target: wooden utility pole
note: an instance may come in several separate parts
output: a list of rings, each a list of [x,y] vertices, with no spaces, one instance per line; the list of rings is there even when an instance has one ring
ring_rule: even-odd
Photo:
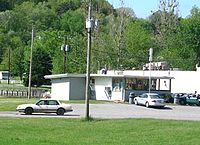
[[[67,47],[66,49],[67,45],[67,36],[65,34],[64,39],[64,46],[63,50],[64,54],[64,73],[66,73],[66,69],[67,69],[66,65],[67,57],[67,49],[66,51]]]
[[[30,57],[30,61],[29,74],[29,79],[28,92],[28,99],[32,98],[31,97],[31,87],[32,73],[32,54],[33,48],[34,34],[34,30],[32,25],[32,31],[31,44]]]
[[[8,84],[10,84],[10,76],[11,66],[10,68],[11,64],[11,56],[10,55],[11,51],[10,50],[11,48],[9,46],[8,53],[8,68],[9,66],[8,71]]]
[[[89,119],[89,106],[90,90],[90,65],[91,61],[90,63],[91,59],[91,36],[92,24],[93,26],[91,19],[91,0],[90,0],[89,4],[88,13],[88,17],[86,21],[87,35],[88,40],[87,43],[87,63],[86,78],[86,84],[85,97],[86,113],[85,115],[86,119]]]

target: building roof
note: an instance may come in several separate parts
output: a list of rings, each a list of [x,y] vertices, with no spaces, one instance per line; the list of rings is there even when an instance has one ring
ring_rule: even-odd
[[[144,75],[125,75],[119,74],[121,75],[115,74],[90,74],[91,77],[98,77],[113,78],[135,78],[148,79],[149,77],[150,76]],[[48,75],[44,76],[46,80],[47,79],[51,79],[66,78],[71,78],[75,77],[78,78],[82,78],[86,77],[86,74],[57,74],[55,75]],[[166,76],[151,76],[152,79],[174,79],[174,77]]]
[[[71,74],[65,73],[67,74],[61,74],[49,75],[45,75],[44,78],[46,79],[50,79],[63,78],[74,78],[72,77],[81,78],[86,77],[86,75],[84,74]]]

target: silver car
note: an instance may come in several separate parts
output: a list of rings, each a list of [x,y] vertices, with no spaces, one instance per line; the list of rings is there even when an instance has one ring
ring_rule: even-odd
[[[148,109],[148,107],[153,106],[163,108],[165,106],[165,102],[164,99],[160,98],[160,95],[155,93],[145,93],[141,95],[134,98],[134,103],[137,105],[145,105]]]
[[[34,104],[24,104],[17,106],[16,110],[20,112],[22,112],[28,115],[31,115],[33,113],[56,113],[58,115],[64,115],[65,112],[69,112],[73,111],[72,106],[68,104],[61,103],[59,100],[49,99],[42,99],[40,100]]]

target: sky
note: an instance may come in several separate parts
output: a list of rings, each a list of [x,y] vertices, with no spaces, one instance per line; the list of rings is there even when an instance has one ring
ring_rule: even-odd
[[[152,14],[152,10],[154,12],[158,10],[159,0],[123,0],[124,4],[124,7],[128,7],[132,8],[136,15],[136,17],[141,18],[146,18]],[[190,15],[190,11],[194,5],[200,8],[200,0],[178,0],[179,4],[178,8],[179,12],[179,16],[183,17],[184,18]],[[108,2],[114,6],[114,8],[116,8],[121,7],[121,3],[120,0],[107,0]]]

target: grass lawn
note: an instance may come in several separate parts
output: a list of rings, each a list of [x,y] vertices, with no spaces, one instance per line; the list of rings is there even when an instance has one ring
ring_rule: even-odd
[[[35,99],[34,97],[34,99],[18,98],[6,98],[0,97],[0,111],[15,111],[17,106],[18,105],[23,104],[34,103],[38,100],[40,99]]]
[[[200,145],[200,140],[199,136],[200,132],[199,125],[200,127],[200,122],[196,121],[179,121],[165,120],[143,119],[132,119],[110,120],[100,120],[86,121],[82,119],[71,119],[49,118],[6,118],[2,117],[4,118],[0,118],[0,144],[5,145]]]

